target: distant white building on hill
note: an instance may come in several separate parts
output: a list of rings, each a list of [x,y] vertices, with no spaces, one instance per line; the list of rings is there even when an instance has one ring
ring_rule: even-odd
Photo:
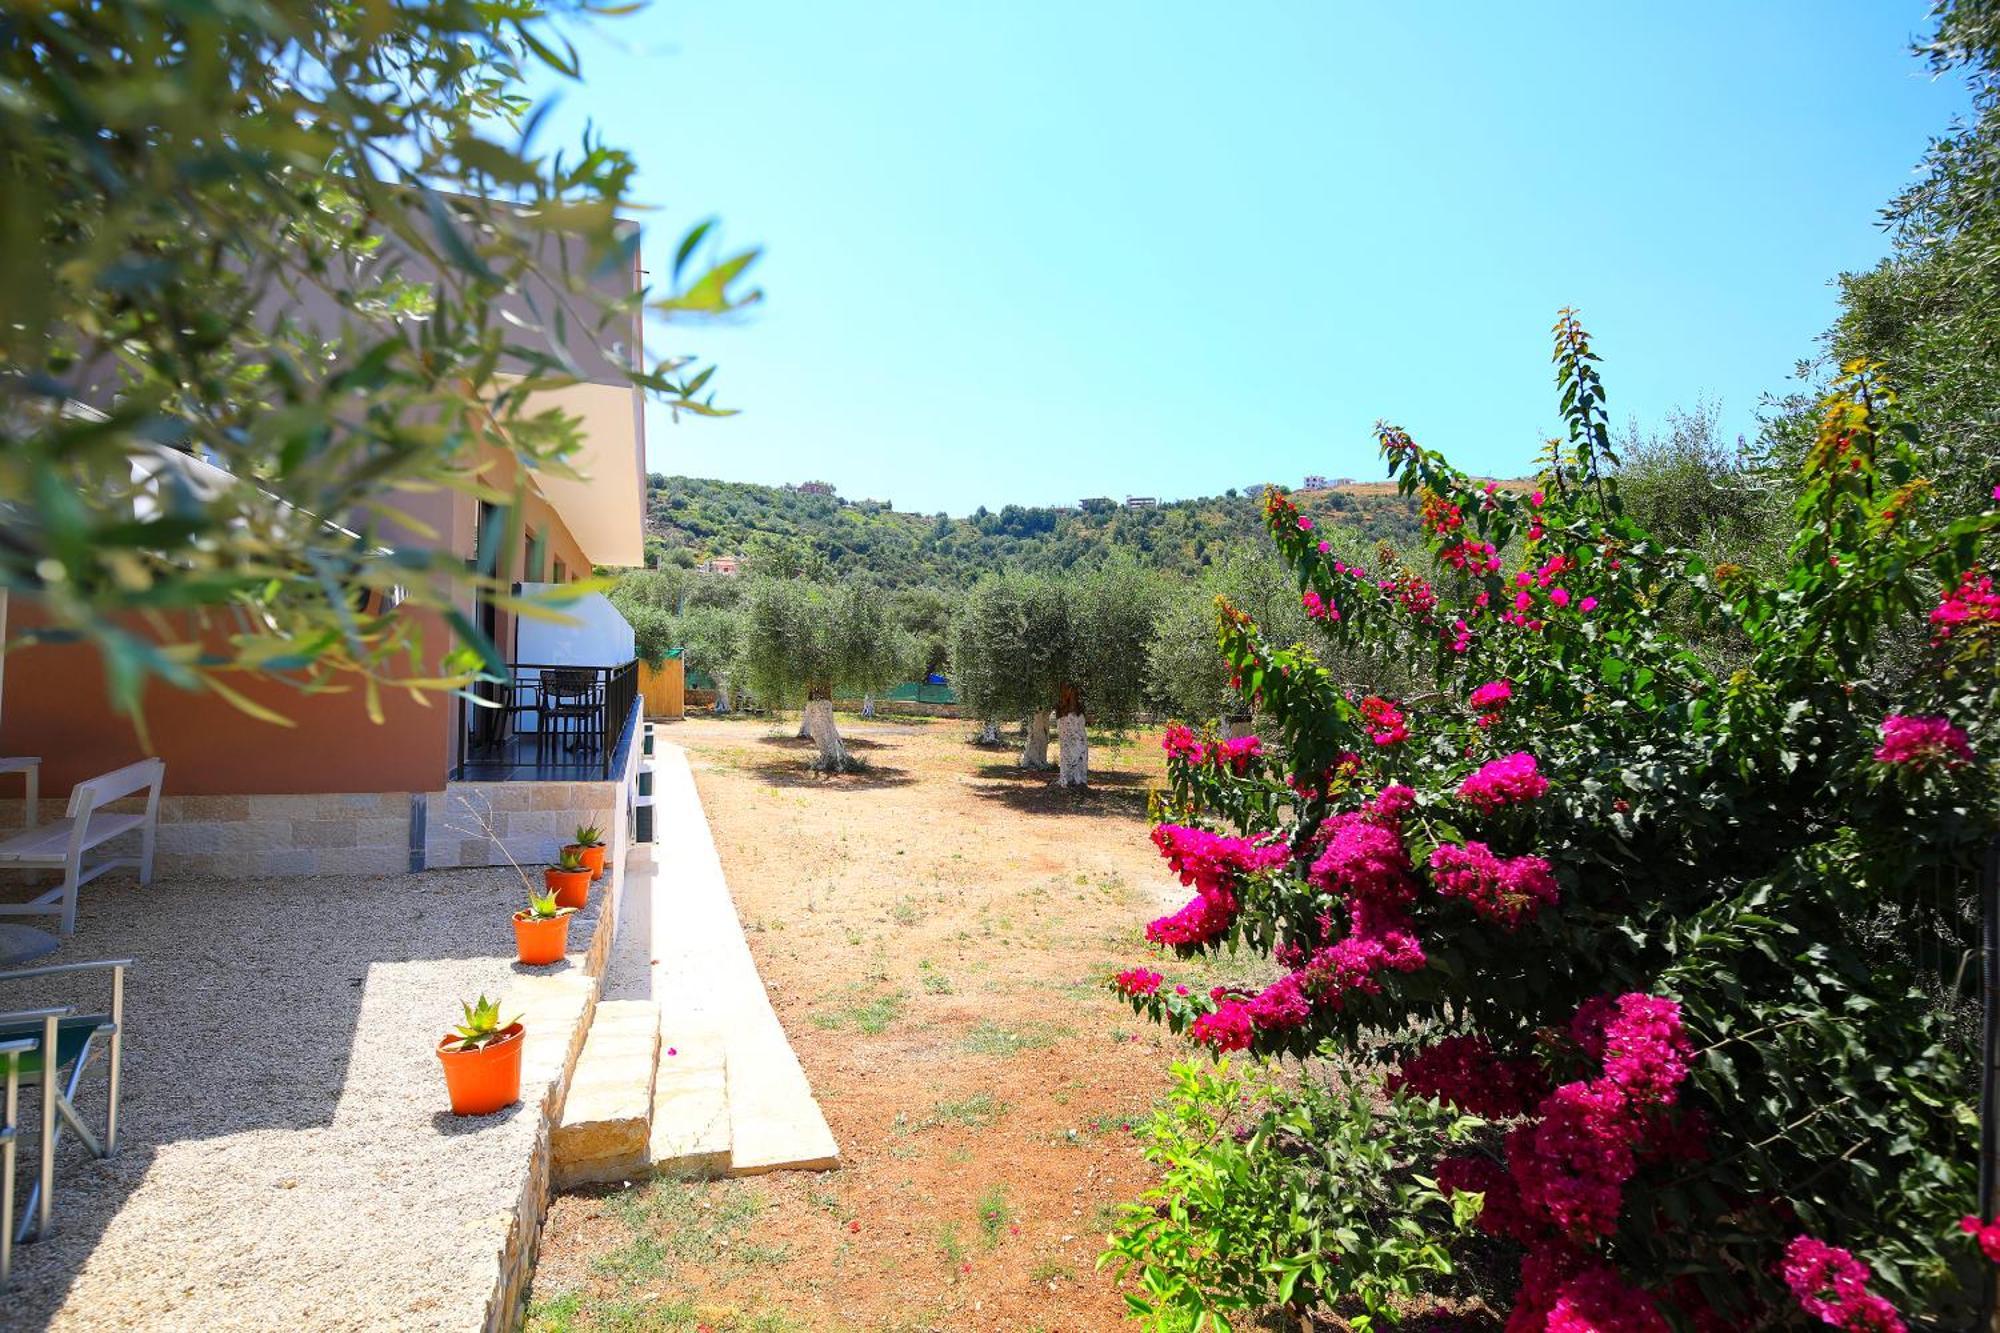
[[[1126,496],[1125,507],[1129,509],[1151,509],[1157,507],[1158,501],[1156,497],[1146,496]]]
[[[1309,491],[1329,489],[1330,483],[1326,477],[1318,474],[1307,474],[1302,480],[1300,489]]]

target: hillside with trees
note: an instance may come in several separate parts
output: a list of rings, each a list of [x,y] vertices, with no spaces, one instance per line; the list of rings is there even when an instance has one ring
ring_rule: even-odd
[[[656,474],[649,479],[648,563],[692,566],[717,555],[807,561],[832,577],[866,573],[889,588],[933,585],[965,587],[994,572],[1054,573],[1099,567],[1117,553],[1160,572],[1195,575],[1220,562],[1230,550],[1263,542],[1260,496],[1231,491],[1221,496],[1165,502],[1151,509],[1129,509],[1109,499],[1081,504],[1075,510],[1009,505],[964,516],[900,512],[887,502],[743,483]],[[1378,483],[1296,493],[1301,509],[1360,546],[1385,541],[1402,548],[1418,541],[1416,504]]]

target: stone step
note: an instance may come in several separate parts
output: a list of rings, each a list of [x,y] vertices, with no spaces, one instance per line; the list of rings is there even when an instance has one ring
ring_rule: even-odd
[[[597,1003],[570,1085],[561,1116],[550,1138],[553,1180],[557,1188],[632,1178],[647,1171],[651,1163],[650,1142],[661,1027],[659,1006],[652,1000],[608,1000]]]
[[[777,1019],[766,1005],[732,1032],[728,1048],[727,1089],[730,1124],[730,1175],[743,1176],[782,1170],[825,1170],[839,1167],[839,1150],[801,1067]]]
[[[654,1171],[689,1176],[713,1176],[727,1173],[730,1167],[730,1120],[728,1104],[725,1045],[716,1033],[670,1019],[664,1024],[659,1068],[655,1086],[650,1151]]]

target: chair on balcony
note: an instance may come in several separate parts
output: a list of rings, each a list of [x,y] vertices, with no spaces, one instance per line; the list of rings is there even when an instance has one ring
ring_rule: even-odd
[[[26,903],[0,903],[0,915],[60,915],[63,935],[74,933],[78,892],[81,885],[114,868],[137,868],[141,885],[151,882],[164,761],[154,757],[79,783],[72,790],[66,817],[18,832],[0,841],[0,869],[13,868],[61,870],[62,883]],[[141,839],[137,857],[111,857],[86,865],[85,854],[124,834],[137,831]],[[143,812],[109,813],[102,808],[115,801],[142,792],[147,796]]]
[[[65,1126],[74,1131],[94,1157],[107,1158],[116,1150],[120,1107],[125,970],[132,965],[132,959],[108,959],[0,972],[0,981],[20,981],[110,969],[110,1003],[105,1011],[79,1014],[74,1007],[46,1008],[0,1013],[0,1059],[5,1062],[7,1124],[0,1126],[0,1205],[0,1227],[7,1232],[4,1244],[45,1236],[52,1227],[56,1156]],[[27,1196],[18,1226],[13,1218],[14,1112],[18,1084],[40,1088],[38,1180]],[[75,1097],[87,1071],[102,1056],[106,1067],[105,1115],[102,1136],[86,1123],[76,1108]]]
[[[593,750],[600,746],[604,722],[605,701],[601,674],[593,668],[548,667],[541,670],[538,755],[545,754],[552,745],[561,744],[564,751]]]

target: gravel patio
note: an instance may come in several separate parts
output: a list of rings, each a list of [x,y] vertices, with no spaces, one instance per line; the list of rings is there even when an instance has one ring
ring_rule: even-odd
[[[18,1249],[14,1289],[0,1297],[0,1329],[472,1329],[480,1326],[489,1289],[482,1279],[527,1176],[538,1119],[529,1103],[478,1121],[451,1118],[432,1045],[457,1017],[457,998],[500,994],[516,974],[508,917],[521,898],[520,880],[506,869],[437,871],[413,875],[137,883],[110,875],[84,889],[77,933],[47,963],[129,956],[122,1135],[117,1156],[99,1163],[69,1140],[59,1152],[55,1235]],[[9,982],[0,971],[0,1010],[92,1000],[109,979]],[[24,1129],[20,1193],[34,1180],[33,1120]],[[79,1101],[86,1117],[103,1114],[101,1069]]]

